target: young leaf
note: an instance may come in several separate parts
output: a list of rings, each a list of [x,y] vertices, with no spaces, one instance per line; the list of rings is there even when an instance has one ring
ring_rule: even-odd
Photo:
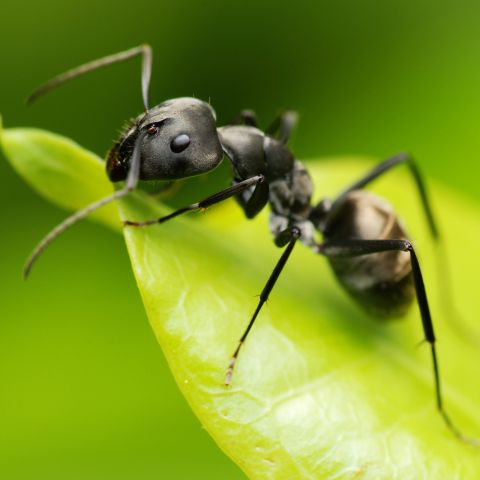
[[[232,200],[209,210],[205,215],[191,214],[154,227],[123,229],[132,263],[148,316],[181,390],[204,425],[223,450],[253,479],[327,478],[332,479],[450,478],[475,479],[480,467],[480,451],[457,440],[446,427],[435,408],[432,366],[428,348],[416,345],[423,337],[419,314],[415,305],[403,321],[380,322],[363,313],[336,284],[325,259],[298,245],[239,356],[230,388],[223,386],[227,365],[256,305],[255,294],[260,292],[282,250],[272,245],[265,213],[253,221],[246,221]],[[374,190],[391,199],[405,221],[418,250],[438,339],[438,351],[446,408],[460,429],[468,434],[480,436],[476,335],[480,329],[475,323],[480,301],[475,280],[479,264],[475,255],[480,231],[479,207],[438,185],[430,189],[443,234],[441,250],[430,241],[412,180],[402,168],[371,185]],[[337,159],[307,164],[313,176],[318,197],[332,196],[369,168],[361,159]],[[49,163],[43,155],[32,161],[44,162],[38,175],[22,164],[26,144],[56,144],[52,135],[25,130],[13,132],[22,139],[12,143],[8,129],[2,138],[7,155],[41,192],[49,191],[49,184],[63,179],[49,174]],[[166,210],[145,195],[137,194],[120,202],[122,219],[139,220],[162,215]],[[87,173],[85,178],[77,177],[76,201],[83,201],[81,185],[90,186],[92,171],[101,165],[84,163],[84,150],[73,150],[65,161]],[[460,316],[455,316],[448,306],[445,284],[448,269]],[[56,198],[56,203],[69,207],[64,198]],[[469,333],[468,341],[462,336],[460,326]],[[110,211],[108,223],[118,222]]]
[[[199,418],[221,447],[253,478],[475,478],[480,464],[480,452],[454,439],[435,409],[432,367],[428,348],[414,348],[423,337],[416,306],[406,320],[381,323],[365,316],[337,286],[324,259],[299,246],[295,251],[265,310],[259,317],[239,357],[231,388],[223,385],[227,364],[258,301],[253,295],[260,292],[280,253],[271,243],[265,215],[253,222],[246,222],[233,204],[207,213],[200,223],[186,219],[155,227],[125,230],[127,244],[147,312],[179,385]],[[436,292],[437,280],[434,269],[436,251],[426,234],[418,197],[407,174],[396,173],[378,187],[396,202],[409,221],[418,248],[432,303],[447,409],[461,428],[471,434],[480,433],[475,349],[459,338],[446,323],[445,310]],[[466,232],[479,226],[478,210],[438,187],[433,192],[447,239],[462,248],[449,250],[455,281],[461,281],[462,313],[474,331],[478,302],[474,287],[458,272],[475,271],[469,262],[479,238]],[[320,192],[335,192],[367,170],[361,162],[338,159],[327,163],[309,164]],[[132,201],[121,204],[124,219],[146,219],[159,214],[154,206]]]
[[[31,128],[14,128],[1,131],[1,120],[0,123],[0,144],[6,156],[14,168],[34,190],[53,203],[67,210],[75,211],[98,199],[111,194],[112,186],[105,173],[104,162],[96,155],[83,148],[73,141],[53,133]],[[119,229],[119,223],[115,205],[109,205],[91,214],[91,218],[112,228]]]

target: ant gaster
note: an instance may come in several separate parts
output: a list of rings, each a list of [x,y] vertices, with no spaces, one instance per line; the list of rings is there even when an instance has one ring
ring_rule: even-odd
[[[254,218],[268,203],[271,209],[270,228],[276,246],[285,248],[260,294],[259,302],[227,368],[225,384],[229,386],[241,347],[281,273],[295,245],[299,241],[327,258],[340,283],[360,305],[376,315],[385,318],[403,315],[416,296],[426,341],[431,347],[436,403],[443,420],[456,437],[469,443],[478,443],[463,435],[444,410],[435,342],[435,335],[421,270],[414,248],[391,206],[385,201],[361,189],[396,165],[406,164],[416,184],[432,236],[438,240],[438,233],[423,180],[413,158],[403,152],[384,161],[332,200],[324,199],[316,205],[311,204],[313,185],[307,170],[285,145],[296,122],[296,114],[286,111],[265,132],[259,129],[253,111],[242,111],[236,124],[217,128],[214,110],[209,104],[194,98],[180,98],[168,100],[153,108],[148,109],[148,96],[152,59],[151,49],[147,44],[82,65],[56,77],[40,87],[28,98],[29,103],[55,87],[84,73],[140,55],[142,59],[142,90],[145,112],[138,117],[108,153],[106,164],[107,174],[112,182],[125,181],[123,188],[73,214],[52,230],[38,245],[26,263],[24,274],[28,275],[35,260],[53,239],[94,210],[131,192],[141,180],[174,180],[207,173],[216,168],[225,156],[231,161],[234,177],[231,186],[198,202],[179,209],[164,217],[146,221],[124,221],[126,226],[139,227],[162,223],[188,211],[202,209],[232,197],[236,198],[247,218]],[[316,231],[323,235],[323,242],[319,244],[315,239]]]

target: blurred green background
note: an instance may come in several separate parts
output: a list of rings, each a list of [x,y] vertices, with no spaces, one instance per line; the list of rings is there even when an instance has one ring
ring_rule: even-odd
[[[476,1],[373,0],[307,1],[186,1],[27,1],[20,3],[2,2],[0,22],[1,68],[0,110],[6,126],[37,126],[67,135],[103,156],[125,120],[141,112],[139,60],[94,73],[59,90],[27,110],[24,105],[25,95],[48,78],[78,64],[149,41],[155,50],[151,103],[178,96],[193,95],[212,102],[221,124],[230,121],[241,108],[254,108],[265,125],[283,108],[298,109],[301,121],[291,144],[301,160],[329,155],[357,154],[384,157],[405,149],[414,152],[427,176],[446,183],[479,201],[480,103],[480,4]],[[36,241],[65,215],[36,196],[2,160],[0,164],[1,228],[0,317],[0,479],[241,479],[245,476],[220,451],[195,419],[176,387],[149,326],[141,304],[121,237],[85,221],[62,239],[42,259],[28,283],[21,281],[21,265]],[[183,193],[193,198],[197,189],[211,189],[201,179]]]

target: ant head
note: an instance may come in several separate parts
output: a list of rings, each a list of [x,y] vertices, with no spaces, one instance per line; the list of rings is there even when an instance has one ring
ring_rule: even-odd
[[[112,182],[121,181],[127,178],[134,146],[140,132],[145,132],[143,140],[139,146],[141,158],[140,179],[145,180],[167,180],[184,178],[208,172],[218,166],[223,157],[223,152],[217,133],[215,123],[215,113],[208,103],[192,98],[179,98],[166,101],[138,117],[131,128],[126,132],[108,153],[107,162],[107,173]]]

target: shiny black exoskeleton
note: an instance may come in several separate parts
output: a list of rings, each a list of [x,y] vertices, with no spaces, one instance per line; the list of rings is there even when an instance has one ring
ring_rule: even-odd
[[[29,99],[32,100],[61,84],[86,72],[139,55],[143,57],[142,76],[142,89],[145,112],[137,117],[109,152],[106,163],[107,173],[112,182],[125,181],[125,186],[113,194],[90,205],[69,217],[49,233],[39,244],[28,261],[25,270],[27,276],[37,257],[51,241],[77,221],[109,202],[127,195],[137,186],[139,180],[174,180],[207,173],[216,168],[225,156],[230,162],[234,173],[231,186],[200,201],[186,206],[162,218],[139,222],[133,220],[125,222],[126,226],[138,227],[162,223],[188,211],[201,209],[232,197],[236,198],[247,218],[253,218],[268,204],[271,212],[269,226],[276,246],[285,248],[264,287],[253,315],[231,359],[224,383],[229,386],[240,349],[284,267],[298,240],[318,254],[326,256],[340,283],[360,305],[381,318],[403,315],[416,296],[421,315],[425,338],[431,349],[437,406],[446,424],[459,439],[473,443],[454,426],[443,407],[433,325],[419,263],[415,251],[392,208],[387,202],[361,189],[396,165],[407,164],[415,181],[433,238],[438,238],[438,233],[421,176],[413,159],[408,154],[399,154],[381,163],[335,198],[312,204],[313,185],[307,170],[287,147],[288,138],[296,122],[296,114],[286,111],[265,131],[259,129],[253,112],[244,110],[233,124],[217,128],[214,109],[208,104],[195,98],[179,98],[166,101],[153,108],[148,109],[148,90],[151,67],[151,48],[144,45],[87,64],[60,75],[39,88]],[[317,240],[322,235],[323,243]]]

